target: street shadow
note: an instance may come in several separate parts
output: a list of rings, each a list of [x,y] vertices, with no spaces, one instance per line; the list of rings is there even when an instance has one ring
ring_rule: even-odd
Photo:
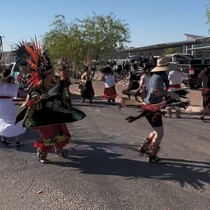
[[[73,105],[74,108],[74,106],[79,107],[90,107],[101,108],[105,108],[106,106],[105,107],[106,104],[102,102],[98,103],[92,102],[94,103],[89,104],[91,103],[86,102],[82,103],[78,102],[79,103],[75,103],[71,104]]]
[[[192,120],[197,120],[201,122],[202,123],[210,123],[210,118],[207,118],[203,120],[200,119],[200,115],[184,113],[184,114],[181,115],[181,118],[176,118],[175,116],[169,117],[165,117],[166,119],[175,120],[182,120],[183,119],[190,120],[194,119]]]
[[[198,190],[205,189],[205,186],[210,184],[210,162],[180,159],[162,158],[162,161],[158,164],[149,163],[146,156],[140,154],[137,150],[138,145],[121,143],[114,143],[109,141],[116,141],[115,137],[110,137],[108,142],[103,142],[99,139],[94,142],[90,138],[82,141],[80,140],[74,140],[71,148],[67,149],[69,158],[65,159],[60,159],[56,157],[56,161],[52,161],[51,164],[60,166],[61,167],[65,167],[77,169],[80,173],[89,174],[122,176],[127,179],[136,179],[143,178],[161,180],[179,183],[181,187],[189,185]],[[40,137],[39,132],[29,129],[21,138],[25,145],[16,149],[21,152],[36,153],[36,150],[33,146],[34,140]],[[9,146],[8,149],[14,149],[14,147]],[[0,145],[5,148],[5,146],[1,144]]]
[[[193,120],[191,119],[196,120],[197,120],[201,121],[198,116],[194,115],[190,115],[184,114],[185,115],[182,114],[180,118],[176,118],[175,116],[169,117],[163,116],[166,118],[164,119],[175,120],[179,120],[186,119]]]
[[[206,119],[201,122],[205,123],[210,123],[210,119]]]
[[[103,108],[107,106],[118,106],[121,104],[117,102],[113,103],[112,102],[110,103],[105,99],[102,97],[98,97],[100,96],[94,98],[92,103],[89,103],[88,100],[84,100],[86,101],[81,103],[80,101],[82,100],[74,100],[72,101],[72,105],[75,106],[75,105],[79,107],[79,106],[82,107],[92,107]]]
[[[33,146],[35,140],[40,138],[40,133],[38,131],[31,129],[27,129],[25,133],[18,136],[18,137],[20,141],[22,146],[18,147],[15,146],[15,137],[7,138],[9,143],[11,143],[7,146],[6,146],[0,142],[0,148],[6,149],[10,150],[10,149],[14,150],[14,149],[19,151],[21,152],[36,153],[36,149]]]
[[[196,189],[204,189],[207,184],[210,184],[210,163],[190,160],[174,159],[162,159],[161,163],[157,164],[149,163],[146,158],[141,155],[138,155],[138,151],[132,146],[127,145],[127,150],[130,150],[136,153],[135,159],[125,158],[121,153],[116,151],[122,151],[122,147],[125,149],[126,145],[115,144],[111,143],[107,144],[101,143],[96,144],[94,143],[84,143],[89,146],[88,148],[83,148],[82,150],[73,148],[69,151],[70,161],[55,161],[51,163],[63,167],[69,167],[78,169],[80,173],[88,174],[107,175],[121,176],[130,179],[135,179],[144,178],[162,180],[167,181],[178,182],[183,188],[185,185],[189,185]],[[80,146],[85,145],[81,142]],[[75,158],[75,161],[71,159],[71,158]],[[112,150],[109,148],[115,148]]]

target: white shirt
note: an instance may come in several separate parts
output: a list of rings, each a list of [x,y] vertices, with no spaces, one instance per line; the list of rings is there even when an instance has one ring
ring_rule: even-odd
[[[140,83],[139,81],[140,85],[140,87],[147,86],[150,78],[150,76],[146,74],[143,74],[140,79]]]
[[[169,85],[174,85],[181,84],[184,77],[184,74],[181,72],[177,70],[173,70],[169,72],[168,75]]]

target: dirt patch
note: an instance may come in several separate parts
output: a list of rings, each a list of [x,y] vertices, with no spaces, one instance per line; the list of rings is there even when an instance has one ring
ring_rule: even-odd
[[[189,92],[188,96],[190,99],[190,105],[193,106],[202,106],[202,100],[201,91],[199,90],[190,90],[190,94]]]

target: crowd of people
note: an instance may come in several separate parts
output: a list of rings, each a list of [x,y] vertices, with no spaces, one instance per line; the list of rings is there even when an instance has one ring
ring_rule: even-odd
[[[26,61],[27,71],[21,74],[16,78],[12,77],[8,69],[4,70],[1,75],[0,86],[0,133],[2,144],[9,145],[8,137],[15,137],[16,146],[22,145],[18,137],[21,134],[25,133],[27,127],[40,131],[40,138],[34,142],[34,146],[37,150],[37,157],[40,162],[44,163],[48,162],[48,154],[52,147],[59,156],[66,157],[65,146],[71,142],[71,135],[65,123],[69,123],[81,120],[86,116],[82,111],[72,106],[71,97],[71,83],[67,68],[63,65],[58,74],[55,74],[55,70],[48,55],[37,47],[35,43],[31,45],[24,43]],[[164,128],[162,118],[163,113],[162,108],[166,109],[166,116],[171,117],[174,109],[177,118],[181,118],[181,107],[186,109],[186,104],[179,99],[184,93],[184,97],[188,92],[181,87],[184,76],[178,64],[171,62],[170,57],[160,57],[152,66],[145,63],[141,64],[135,61],[131,62],[128,67],[124,63],[124,68],[127,68],[126,80],[128,81],[128,85],[120,94],[127,96],[128,100],[136,100],[143,111],[137,116],[130,116],[125,120],[132,122],[142,117],[146,118],[153,130],[144,140],[139,148],[139,152],[147,154],[150,162],[158,162],[159,159],[157,155],[160,148],[161,141],[164,135]],[[104,85],[104,91],[103,96],[107,101],[107,103],[116,103],[116,98],[118,94],[116,90],[117,79],[115,70],[112,65],[108,65],[100,70],[102,75],[100,78]],[[88,66],[82,68],[79,86],[81,99],[81,103],[85,103],[87,99],[89,103],[93,103],[95,94],[92,83],[93,75]],[[203,110],[201,114],[201,119],[204,120],[205,115],[210,113],[210,69],[206,68],[199,76],[203,78],[203,86],[202,90],[203,102]],[[22,104],[18,114],[15,104],[16,100],[22,100]]]
[[[71,94],[69,90],[70,84],[68,76],[65,75],[66,71],[61,71],[60,78],[56,77],[51,61],[47,54],[42,52],[35,42],[31,44],[23,43],[24,51],[27,60],[28,74],[31,74],[27,78],[25,90],[27,93],[27,97],[23,98],[23,102],[18,112],[15,106],[14,101],[21,98],[23,96],[18,93],[19,87],[18,83],[20,83],[22,77],[24,82],[26,78],[25,75],[19,75],[19,80],[12,82],[14,83],[8,82],[9,74],[8,77],[3,72],[2,76],[1,85],[2,86],[0,94],[1,99],[0,102],[0,111],[1,113],[0,118],[1,122],[0,127],[0,134],[2,137],[4,144],[8,144],[7,137],[15,137],[25,132],[27,128],[38,130],[40,134],[40,138],[35,141],[34,146],[37,150],[37,157],[40,162],[44,163],[48,162],[47,156],[49,151],[54,148],[56,154],[63,157],[67,157],[64,148],[71,140],[71,136],[66,124],[80,120],[81,120],[87,115],[71,105]]]

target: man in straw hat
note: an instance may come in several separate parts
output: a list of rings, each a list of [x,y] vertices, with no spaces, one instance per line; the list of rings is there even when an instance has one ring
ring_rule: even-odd
[[[169,62],[171,61],[169,57],[162,57],[157,60],[157,66],[151,70],[152,75],[149,80],[149,82],[147,88],[147,94],[145,100],[144,98],[145,105],[142,105],[142,109],[145,110],[144,115],[140,115],[136,117],[131,116],[127,118],[128,122],[131,122],[143,116],[145,116],[153,129],[153,131],[146,137],[144,141],[139,148],[139,151],[148,155],[150,163],[151,162],[157,163],[160,159],[156,156],[160,148],[160,144],[164,134],[164,130],[163,126],[161,109],[165,106],[164,96],[167,95],[167,89],[169,84],[166,71],[167,71],[171,70],[172,66],[173,65]]]
[[[175,63],[170,63],[173,64],[173,69],[168,72],[169,87],[168,91],[172,91],[181,89],[181,84],[184,78],[184,74],[181,69],[179,65]],[[176,118],[181,118],[181,108],[178,106],[174,106],[172,107],[166,107],[167,115],[165,116],[170,117],[172,116],[172,110],[175,110],[176,116]],[[178,96],[177,99],[179,99]]]

